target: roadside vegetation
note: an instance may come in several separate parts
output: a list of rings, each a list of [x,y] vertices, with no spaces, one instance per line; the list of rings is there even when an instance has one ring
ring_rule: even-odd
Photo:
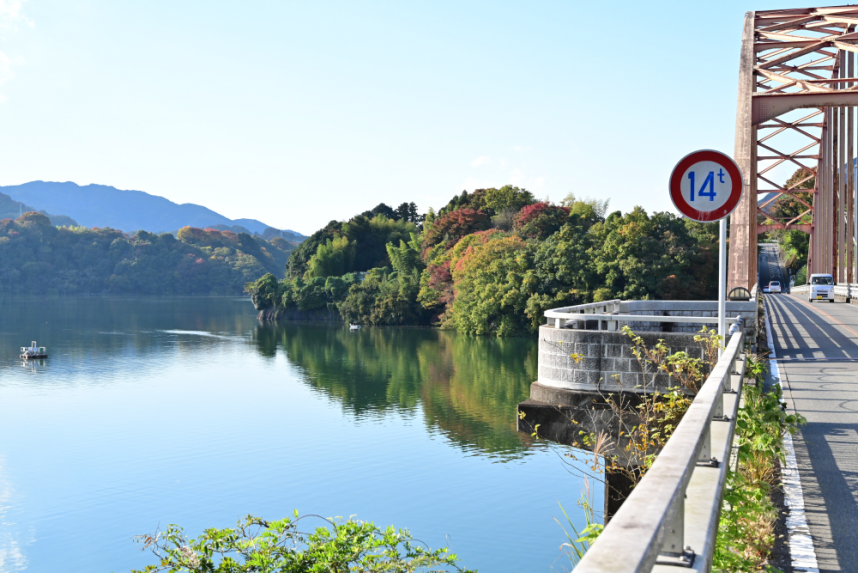
[[[785,432],[794,433],[805,421],[801,415],[788,415],[782,407],[780,386],[776,385],[767,392],[763,392],[763,380],[767,367],[762,356],[749,356],[746,365],[746,378],[750,377],[752,383],[744,385],[743,404],[738,413],[737,423],[738,455],[738,471],[730,471],[720,521],[713,568],[722,572],[747,571],[780,571],[769,564],[770,555],[775,542],[775,527],[778,517],[778,511],[771,498],[772,488],[781,487],[778,481],[779,469],[785,461],[783,438]]]
[[[607,213],[607,201],[577,198],[571,194],[558,204],[538,200],[528,191],[512,185],[459,194],[440,210],[419,216],[412,203],[394,209],[382,204],[345,222],[333,221],[307,239],[291,254],[283,280],[272,272],[247,285],[257,309],[271,317],[297,315],[304,317],[315,311],[338,314],[344,321],[373,325],[437,325],[471,334],[513,335],[533,332],[543,321],[543,312],[548,308],[616,298],[645,299],[705,299],[714,297],[717,234],[715,226],[685,221],[665,212],[649,214],[639,207],[627,213]]]
[[[55,227],[47,216],[36,212],[28,212],[13,220],[9,218],[0,220],[0,293],[51,295],[79,294],[216,295],[240,295],[248,281],[266,272],[281,270],[295,245],[278,237],[269,242],[245,233],[186,227],[178,231],[177,236],[167,233],[157,234],[141,231],[131,235],[109,228]]]

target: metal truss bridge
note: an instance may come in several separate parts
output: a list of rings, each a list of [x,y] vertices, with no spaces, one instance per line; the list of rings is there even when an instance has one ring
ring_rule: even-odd
[[[748,12],[745,17],[741,52],[734,157],[744,176],[743,198],[731,217],[730,234],[729,289],[740,286],[750,289],[757,281],[757,234],[777,229],[802,231],[810,235],[808,273],[832,273],[838,283],[851,283],[858,279],[858,259],[855,255],[856,221],[855,108],[858,104],[858,80],[855,76],[855,55],[858,50],[858,5]],[[782,195],[788,195],[800,205],[799,212],[780,218],[769,209]]]

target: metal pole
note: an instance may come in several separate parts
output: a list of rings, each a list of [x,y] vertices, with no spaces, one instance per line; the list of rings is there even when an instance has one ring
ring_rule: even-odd
[[[855,106],[849,106],[849,133],[846,137],[849,142],[849,151],[847,155],[846,172],[848,176],[846,190],[848,201],[846,208],[846,216],[848,220],[848,231],[846,235],[846,251],[849,258],[849,268],[846,275],[846,282],[852,284],[858,281],[858,268],[855,255],[855,210],[857,206],[855,199],[855,152],[854,148],[855,138]],[[846,57],[848,65],[846,76],[851,78],[855,76],[855,54],[849,52]],[[847,82],[846,87],[851,88],[855,83]]]
[[[722,338],[722,345],[726,345],[726,330],[725,326],[726,312],[727,250],[727,226],[726,217],[720,220],[719,225],[719,278],[718,301],[718,333]],[[722,351],[719,347],[718,357],[721,357]]]

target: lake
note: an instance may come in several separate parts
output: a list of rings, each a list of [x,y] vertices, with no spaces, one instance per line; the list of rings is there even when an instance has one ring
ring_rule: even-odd
[[[555,449],[515,431],[515,408],[536,378],[536,337],[503,339],[469,337],[431,328],[367,328],[352,332],[338,325],[260,325],[247,298],[57,298],[2,300],[0,318],[0,572],[123,572],[155,562],[131,538],[176,522],[193,536],[210,526],[227,527],[249,513],[272,520],[299,512],[349,517],[405,528],[432,547],[448,546],[460,556],[460,565],[484,572],[564,571],[572,568],[559,547],[565,540],[559,501],[580,527],[584,518],[576,504],[584,484]],[[33,340],[47,347],[50,357],[41,363],[22,364],[18,349]]]

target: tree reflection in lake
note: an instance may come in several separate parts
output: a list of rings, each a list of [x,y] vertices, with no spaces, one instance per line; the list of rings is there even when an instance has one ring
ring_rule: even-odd
[[[427,328],[365,328],[355,332],[339,327],[289,323],[277,325],[260,325],[252,336],[261,356],[273,358],[279,349],[284,351],[290,362],[301,369],[306,383],[341,403],[344,408],[358,418],[380,416],[392,410],[408,413],[422,407],[426,423],[463,447],[504,458],[518,457],[526,450],[529,438],[516,431],[515,413],[517,404],[528,397],[530,383],[536,379],[537,346],[534,337],[516,338],[470,337],[449,331]]]

